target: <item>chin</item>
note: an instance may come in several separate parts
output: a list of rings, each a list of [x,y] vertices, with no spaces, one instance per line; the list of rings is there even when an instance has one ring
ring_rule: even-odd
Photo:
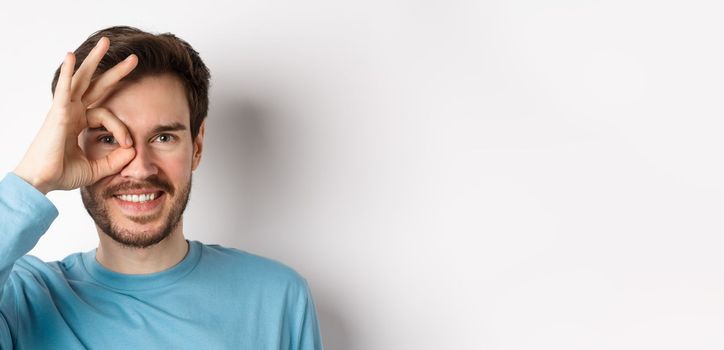
[[[111,223],[110,227],[105,229],[101,227],[102,232],[119,244],[131,248],[144,248],[152,246],[161,242],[170,236],[174,231],[177,225],[155,225],[121,224]]]

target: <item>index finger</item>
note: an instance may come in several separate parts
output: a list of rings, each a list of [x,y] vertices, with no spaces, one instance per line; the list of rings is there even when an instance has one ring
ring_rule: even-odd
[[[113,136],[124,148],[131,147],[133,143],[128,130],[125,124],[120,119],[107,109],[98,107],[99,108],[92,108],[87,110],[86,115],[89,129],[99,129],[103,128],[113,134]]]

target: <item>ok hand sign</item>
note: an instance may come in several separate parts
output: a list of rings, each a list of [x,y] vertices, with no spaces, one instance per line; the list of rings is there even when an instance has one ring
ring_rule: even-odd
[[[132,146],[132,140],[126,126],[111,112],[103,108],[89,108],[102,97],[118,82],[136,67],[138,60],[135,55],[131,55],[95,79],[91,81],[94,72],[110,45],[108,38],[102,37],[74,74],[75,57],[73,53],[66,54],[55,90],[52,106],[40,130],[14,173],[45,194],[53,190],[70,190],[92,184],[104,177],[117,173],[135,157],[135,150]],[[87,128],[95,128],[104,126],[121,145],[104,158],[89,160],[78,145],[78,135]]]

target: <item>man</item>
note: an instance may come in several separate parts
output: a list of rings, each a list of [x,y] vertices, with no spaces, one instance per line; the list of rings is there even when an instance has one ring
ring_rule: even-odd
[[[191,45],[169,33],[156,35],[128,27],[111,27],[92,34],[75,52],[67,54],[53,81],[54,100],[44,123],[18,167],[0,182],[0,349],[322,349],[314,304],[304,278],[279,263],[234,249],[184,239],[182,217],[191,189],[191,176],[201,160],[208,102],[209,71]],[[54,190],[68,190],[80,188],[83,203],[95,223],[99,238],[98,249],[70,255],[61,261],[46,263],[28,254],[59,213],[44,194]]]

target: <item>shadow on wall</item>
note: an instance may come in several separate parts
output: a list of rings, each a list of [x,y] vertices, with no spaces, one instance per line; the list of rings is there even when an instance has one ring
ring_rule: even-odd
[[[199,174],[195,176],[204,192],[194,196],[194,206],[207,216],[207,220],[196,220],[205,224],[195,232],[203,234],[203,241],[225,245],[263,255],[267,252],[274,252],[274,258],[283,261],[295,260],[291,257],[285,258],[293,247],[278,247],[285,240],[277,225],[284,224],[275,205],[284,195],[284,185],[291,174],[286,174],[285,160],[293,157],[286,141],[295,131],[290,121],[284,119],[283,114],[262,103],[228,97],[218,98],[210,111],[205,140],[204,166]],[[320,290],[320,286],[313,286],[313,293],[318,312],[325,349],[330,350],[355,348],[350,343],[340,311],[334,310],[331,302],[326,302],[322,295],[331,295],[334,291]],[[208,216],[212,217],[212,222],[208,223]],[[321,271],[315,274],[321,276]]]
[[[344,320],[342,320],[336,310],[327,310],[322,303],[321,307],[319,302],[315,300],[320,324],[320,330],[323,340],[325,350],[347,350],[354,349],[354,346],[351,344],[350,337],[345,327]]]
[[[206,138],[207,150],[211,150],[207,159],[213,170],[207,188],[211,188],[217,194],[214,198],[223,198],[222,202],[213,206],[223,218],[227,218],[217,232],[224,234],[220,241],[232,244],[236,247],[255,247],[259,238],[258,228],[261,223],[259,215],[264,209],[253,205],[257,203],[262,204],[265,188],[268,184],[260,176],[268,171],[269,164],[274,161],[272,145],[266,134],[270,130],[263,110],[250,102],[227,99],[218,102],[218,107],[210,113],[214,119],[207,122],[208,133],[210,137]]]

